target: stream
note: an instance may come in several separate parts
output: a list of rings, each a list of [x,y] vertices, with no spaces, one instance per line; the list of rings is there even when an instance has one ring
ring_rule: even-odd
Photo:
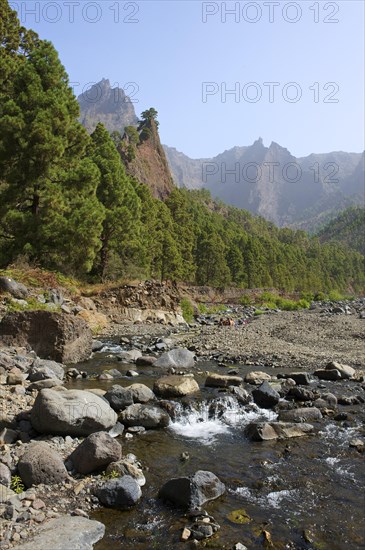
[[[227,367],[218,367],[216,363],[197,363],[193,373],[202,390],[199,397],[176,400],[175,415],[168,428],[161,430],[150,430],[126,440],[124,436],[118,438],[123,447],[123,455],[134,453],[142,465],[147,482],[142,489],[142,498],[136,507],[128,511],[109,509],[99,509],[91,516],[106,525],[106,536],[95,546],[95,550],[112,550],[120,548],[133,550],[168,549],[191,547],[189,543],[180,542],[181,529],[189,525],[189,519],[182,510],[175,509],[157,499],[158,490],[169,479],[192,474],[199,470],[210,470],[226,484],[226,493],[220,498],[205,505],[204,509],[213,516],[221,528],[216,535],[202,544],[210,548],[230,548],[239,542],[249,548],[344,550],[358,550],[364,548],[365,472],[364,455],[349,446],[349,441],[364,434],[364,411],[357,406],[346,407],[346,413],[354,413],[351,422],[340,422],[328,417],[316,424],[315,435],[283,441],[251,442],[244,435],[244,426],[255,420],[276,420],[276,414],[272,411],[260,409],[254,404],[240,405],[234,396],[204,386],[205,370],[227,373]],[[125,377],[115,380],[100,380],[90,377],[69,382],[68,387],[73,389],[108,388],[115,384],[125,386],[135,383],[145,384],[152,389],[154,381],[165,373],[151,367],[136,368],[140,375],[135,378]],[[103,370],[115,368],[124,373],[135,366],[116,362],[116,355],[122,348],[111,343],[87,362],[75,366],[91,375],[100,374]],[[276,374],[276,369],[241,365],[235,365],[241,376],[252,370],[267,370],[271,375]],[[263,536],[263,530],[271,534],[272,546]],[[332,383],[327,382],[329,392]]]

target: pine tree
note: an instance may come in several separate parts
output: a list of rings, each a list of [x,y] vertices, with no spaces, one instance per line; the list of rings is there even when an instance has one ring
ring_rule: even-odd
[[[1,27],[1,48],[0,163],[0,179],[3,183],[0,192],[0,213],[1,233],[6,237],[7,247],[6,255],[8,261],[25,252],[31,260],[40,261],[49,267],[70,268],[74,271],[83,272],[90,269],[99,246],[103,210],[96,196],[99,173],[95,166],[85,155],[89,137],[78,121],[79,110],[77,102],[68,83],[68,77],[51,43],[39,39],[36,34],[22,30],[12,11],[7,11]],[[1,0],[1,11],[6,10],[6,4]],[[19,41],[14,37],[19,34]]]

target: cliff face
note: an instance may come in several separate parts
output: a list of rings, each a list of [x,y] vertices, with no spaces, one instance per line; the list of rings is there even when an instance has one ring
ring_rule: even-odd
[[[172,148],[164,146],[176,185],[192,189],[207,188],[216,197],[231,205],[259,214],[278,225],[312,229],[330,214],[352,205],[363,204],[364,198],[364,155],[357,153],[334,152],[325,154],[314,154],[301,158],[296,158],[285,148],[273,142],[268,148],[263,145],[262,139],[258,139],[254,144],[248,147],[234,147],[211,159],[192,159]]]
[[[170,194],[175,187],[165,153],[160,141],[156,123],[153,119],[146,122],[140,135],[140,139],[139,143],[133,145],[127,135],[124,135],[121,145],[121,155],[126,168],[127,173],[143,183],[147,184],[155,198],[164,199]]]

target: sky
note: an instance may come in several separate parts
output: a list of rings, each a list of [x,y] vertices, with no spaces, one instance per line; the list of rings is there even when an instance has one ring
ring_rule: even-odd
[[[131,96],[137,115],[149,107],[157,108],[162,142],[194,158],[212,157],[232,147],[252,144],[260,136],[267,147],[274,140],[298,157],[332,151],[360,152],[364,150],[364,2],[360,0],[314,1],[255,1],[203,2],[196,0],[142,0],[132,1],[110,0],[18,0],[8,2],[17,12],[22,24],[37,31],[42,38],[52,41],[68,74],[76,96],[103,78],[109,79],[112,85],[121,87]]]

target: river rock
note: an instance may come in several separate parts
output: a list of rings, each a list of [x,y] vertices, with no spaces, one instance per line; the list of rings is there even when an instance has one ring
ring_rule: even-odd
[[[340,380],[342,377],[340,372],[336,369],[319,369],[314,372],[314,375],[323,380],[333,381]]]
[[[290,388],[287,394],[287,398],[292,398],[296,401],[312,401],[315,397],[315,396],[314,392],[307,388],[305,388],[296,386],[291,388]]]
[[[232,394],[236,397],[237,401],[241,404],[247,404],[251,402],[252,402],[252,397],[243,387],[239,386],[230,386],[229,389],[231,394]]]
[[[251,372],[246,374],[245,378],[245,382],[251,384],[256,385],[260,385],[265,381],[269,381],[271,380],[271,376],[267,373],[260,371],[253,371]]]
[[[11,498],[16,496],[16,493],[13,491],[8,487],[0,483],[0,504],[7,502]]]
[[[23,374],[21,370],[16,367],[14,367],[9,371],[6,379],[6,383],[9,385],[22,385],[26,376],[27,375]]]
[[[9,487],[11,482],[11,472],[9,468],[5,464],[1,463],[0,464],[0,484],[5,485],[3,486]]]
[[[344,365],[337,362],[331,362],[326,365],[325,370],[331,371],[332,370],[337,370],[340,374],[342,379],[351,379],[355,375],[356,371],[355,369],[347,365]]]
[[[178,506],[191,509],[200,508],[206,503],[219,497],[225,493],[225,486],[216,475],[211,472],[202,470],[189,477],[174,478],[165,483],[160,490],[158,495],[161,499],[166,500]]]
[[[51,388],[64,385],[64,381],[56,378],[47,378],[49,379],[40,380],[36,382],[31,383],[26,390],[31,391],[35,390],[39,391],[43,389]]]
[[[84,321],[68,315],[54,312],[38,310],[34,311],[14,312],[6,314],[0,323],[0,343],[9,346],[19,346],[33,349],[40,358],[51,359],[60,363],[75,363],[88,359],[92,350],[92,334],[90,329]]]
[[[51,379],[57,379],[62,380],[64,377],[64,373],[65,373],[63,365],[56,362],[48,360],[36,359],[31,367],[28,372],[28,381],[35,382],[40,380]]]
[[[252,395],[255,403],[260,407],[269,409],[275,406],[280,400],[280,394],[275,390],[271,387],[269,383],[265,381],[259,388],[253,390]]]
[[[214,373],[209,373],[205,381],[205,387],[221,387],[225,388],[229,386],[238,386],[242,384],[243,380],[242,378],[238,376],[222,375]]]
[[[121,476],[127,475],[133,477],[140,486],[144,486],[146,482],[146,479],[143,473],[142,469],[137,466],[137,462],[129,460],[126,456],[120,460],[109,464],[106,469],[106,473],[109,474],[113,472],[117,473]]]
[[[124,363],[135,363],[138,358],[142,356],[142,352],[141,351],[137,349],[132,349],[134,350],[120,352],[117,356],[118,360]]]
[[[311,374],[310,374],[306,372],[294,372],[296,373],[292,373],[285,375],[285,378],[290,378],[294,380],[297,385],[310,385],[312,380]]]
[[[104,398],[109,402],[111,407],[116,411],[124,410],[128,406],[133,404],[133,396],[131,392],[126,388],[119,385],[114,385],[104,394]]]
[[[22,284],[17,282],[13,279],[9,277],[1,276],[0,279],[0,290],[7,292],[17,299],[22,299],[28,297],[28,291],[26,287]]]
[[[155,395],[153,391],[145,385],[137,383],[131,385],[126,388],[131,394],[133,403],[146,403],[150,401],[155,399]]]
[[[31,487],[32,485],[60,483],[69,477],[63,461],[59,454],[45,442],[33,442],[28,445],[26,450],[20,459],[18,465],[18,469],[20,476],[26,487]]]
[[[164,353],[163,353],[159,359],[154,363],[154,366],[159,367],[179,369],[185,369],[194,367],[195,363],[194,358],[194,353],[184,348],[176,348]]]
[[[174,397],[181,397],[193,394],[199,391],[199,385],[193,377],[176,375],[172,375],[170,376],[162,377],[154,383],[154,392],[161,397],[165,398]]]
[[[96,489],[95,494],[103,505],[120,509],[126,509],[135,505],[142,496],[142,492],[140,486],[134,478],[128,475],[121,477],[122,478],[109,480],[100,488]]]
[[[168,426],[170,419],[169,415],[162,409],[156,406],[138,404],[134,404],[127,407],[122,413],[120,417],[121,422],[127,427],[136,426],[141,426],[145,428],[162,428]]]
[[[278,419],[284,422],[296,422],[296,423],[317,421],[322,419],[322,413],[318,408],[314,407],[307,407],[303,408],[300,408],[288,410],[284,410],[280,411]]]
[[[14,550],[46,550],[50,549],[55,550],[93,550],[94,544],[103,538],[105,531],[105,527],[102,523],[79,516],[73,516],[67,515],[49,521],[40,527],[37,527],[37,533],[31,542],[23,542],[19,545],[13,547]]]
[[[74,466],[74,468],[77,472],[85,475],[105,467],[112,462],[118,461],[121,457],[122,449],[121,445],[106,432],[97,432],[90,435],[73,451],[69,457]]]
[[[37,396],[31,412],[31,420],[33,428],[40,433],[60,435],[82,436],[86,436],[98,431],[104,431],[114,426],[117,421],[117,415],[106,400],[90,392],[79,390],[67,390],[61,387],[57,387],[57,389],[44,389],[39,392]]]
[[[275,422],[255,422],[248,425],[245,430],[246,436],[253,441],[260,441],[282,439],[305,436],[313,430],[313,426],[309,424],[303,423]]]
[[[141,367],[146,366],[152,366],[156,362],[157,358],[153,356],[141,356],[136,359],[136,365]]]

